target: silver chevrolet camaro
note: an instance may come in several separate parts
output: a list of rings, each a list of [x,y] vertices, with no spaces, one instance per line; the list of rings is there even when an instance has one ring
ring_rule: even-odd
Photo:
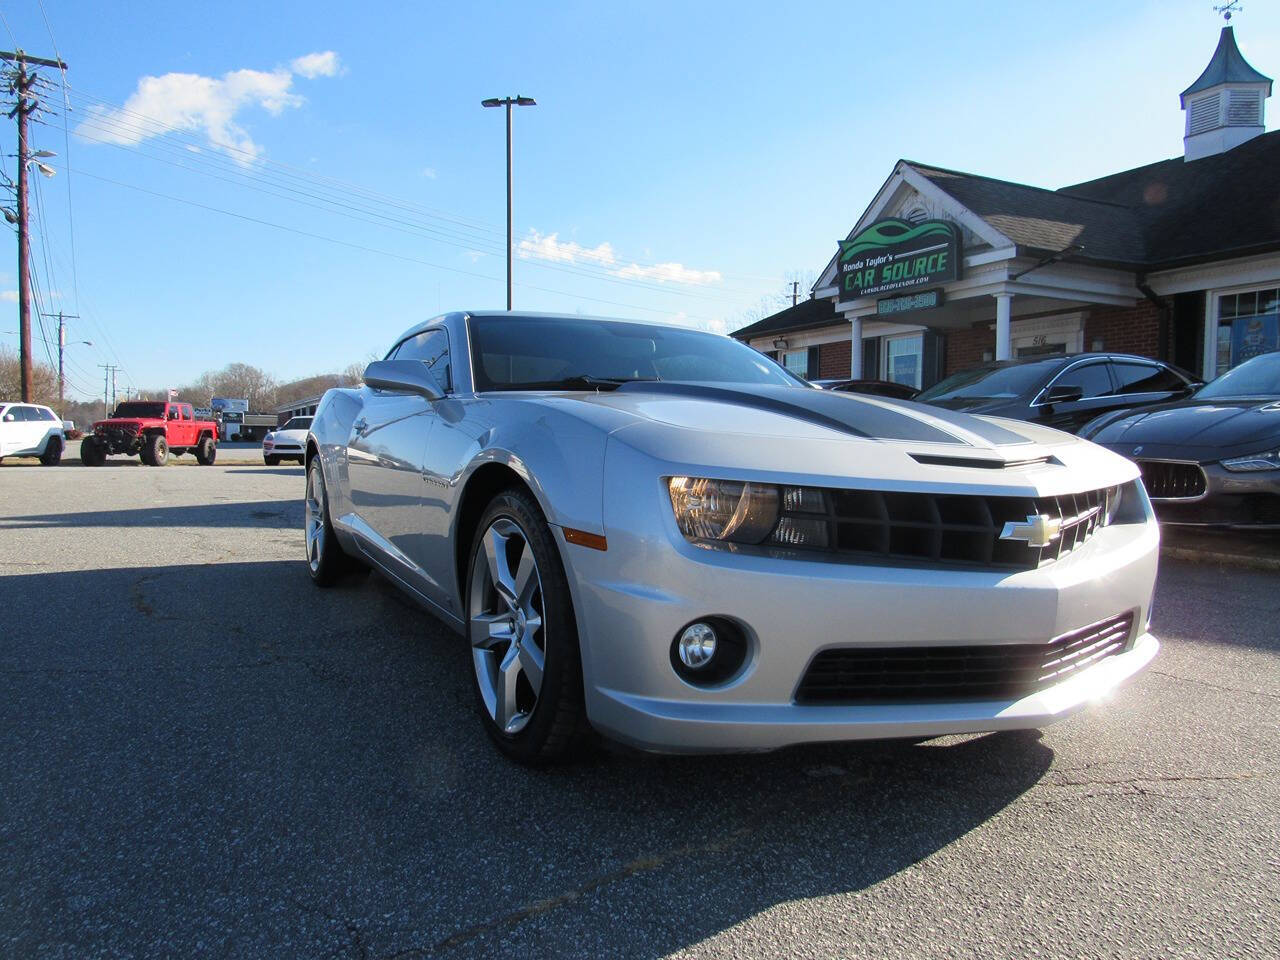
[[[1135,465],[1091,443],[1029,423],[971,416],[891,399],[814,390],[757,352],[728,338],[671,326],[580,317],[471,312],[448,314],[410,328],[366,371],[364,387],[329,390],[319,404],[306,443],[306,549],[311,578],[326,587],[353,567],[373,567],[469,640],[479,711],[488,733],[507,755],[526,764],[557,759],[594,731],[643,749],[678,752],[760,750],[807,742],[952,734],[1041,726],[1104,696],[1150,661],[1159,647],[1148,628],[1157,565],[1158,529]]]

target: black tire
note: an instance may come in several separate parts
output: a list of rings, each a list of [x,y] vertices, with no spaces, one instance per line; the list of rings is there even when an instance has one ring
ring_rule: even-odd
[[[304,508],[305,512],[304,527],[308,571],[313,583],[322,588],[334,586],[346,576],[364,569],[363,565],[344,551],[336,537],[329,510],[326,486],[319,459],[313,459],[307,474]]]
[[[58,437],[50,437],[47,442],[45,450],[40,457],[40,462],[45,466],[55,466],[59,464],[63,453],[63,445],[62,440]]]
[[[483,513],[471,545],[464,596],[469,638],[474,635],[472,628],[473,607],[477,594],[477,563],[483,555],[483,540],[496,522],[508,521],[517,527],[536,564],[540,595],[542,672],[541,684],[523,727],[510,734],[499,726],[484,699],[478,666],[481,661],[473,646],[473,690],[485,730],[500,750],[509,758],[524,765],[539,766],[567,759],[578,751],[590,734],[584,704],[581,658],[572,600],[558,550],[549,527],[537,503],[527,491],[515,487],[498,494]]]
[[[87,436],[81,442],[81,461],[84,466],[95,467],[103,465],[107,455],[105,448],[93,436]]]
[[[217,450],[216,445],[210,437],[205,437],[200,441],[195,450],[195,455],[197,460],[200,465],[211,465],[215,462]]]
[[[169,451],[167,441],[164,435],[158,433],[150,435],[145,439],[142,454],[144,463],[151,466],[163,466],[167,463]]]
[[[273,455],[264,455],[264,461],[267,466],[277,466],[280,462],[280,457]]]

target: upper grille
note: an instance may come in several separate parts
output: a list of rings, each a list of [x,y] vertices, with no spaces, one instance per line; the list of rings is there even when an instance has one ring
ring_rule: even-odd
[[[948,647],[843,648],[823,651],[813,659],[797,690],[795,701],[804,704],[905,703],[1018,699],[1057,684],[1105,658],[1128,649],[1135,615],[1127,613],[1057,637],[1047,643]]]
[[[828,551],[851,560],[903,560],[1027,570],[1057,559],[1083,544],[1103,522],[1119,489],[1111,487],[1070,495],[1037,498],[825,489]],[[1007,523],[1025,524],[1041,514],[1061,523],[1058,536],[1044,547],[1034,547],[1023,541],[1000,539]],[[824,519],[821,514],[784,511],[783,516],[799,521]]]
[[[1196,499],[1204,495],[1207,489],[1206,476],[1198,463],[1154,460],[1137,460],[1149,496],[1153,499]]]

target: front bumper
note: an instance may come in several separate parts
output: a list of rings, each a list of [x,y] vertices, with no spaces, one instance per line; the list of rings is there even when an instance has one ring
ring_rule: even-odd
[[[767,750],[809,742],[940,735],[1042,726],[1104,697],[1153,659],[1159,642],[1147,632],[1160,538],[1154,519],[1103,528],[1076,551],[1039,569],[1017,572],[858,564],[822,560],[786,559],[700,548],[684,540],[654,487],[652,466],[624,456],[618,470],[607,469],[605,514],[606,552],[561,542],[579,621],[587,712],[592,724],[608,736],[644,749],[671,752]],[[947,702],[808,705],[795,702],[797,686],[816,653],[839,647],[934,647],[1041,643],[1121,613],[1133,613],[1132,635],[1125,651],[1102,660],[1059,683],[1018,699]],[[714,615],[735,621],[747,638],[748,654],[744,668],[724,685],[701,689],[683,681],[671,667],[670,647],[677,633],[691,621]]]
[[[1264,529],[1280,529],[1280,470],[1245,472],[1228,471],[1218,463],[1201,464],[1206,480],[1206,492],[1199,498],[1187,500],[1152,500],[1156,515],[1162,523],[1178,525],[1245,527]]]
[[[263,449],[264,460],[268,457],[277,457],[283,459],[295,459],[301,462],[305,457],[305,453],[302,447],[297,444],[268,445],[264,442]]]

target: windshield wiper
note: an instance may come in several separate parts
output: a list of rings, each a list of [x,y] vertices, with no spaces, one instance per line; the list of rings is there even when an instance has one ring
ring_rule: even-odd
[[[614,390],[626,383],[639,382],[655,382],[659,379],[655,377],[599,377],[582,374],[577,374],[553,380],[523,383],[519,384],[519,389],[554,389],[577,390]]]

